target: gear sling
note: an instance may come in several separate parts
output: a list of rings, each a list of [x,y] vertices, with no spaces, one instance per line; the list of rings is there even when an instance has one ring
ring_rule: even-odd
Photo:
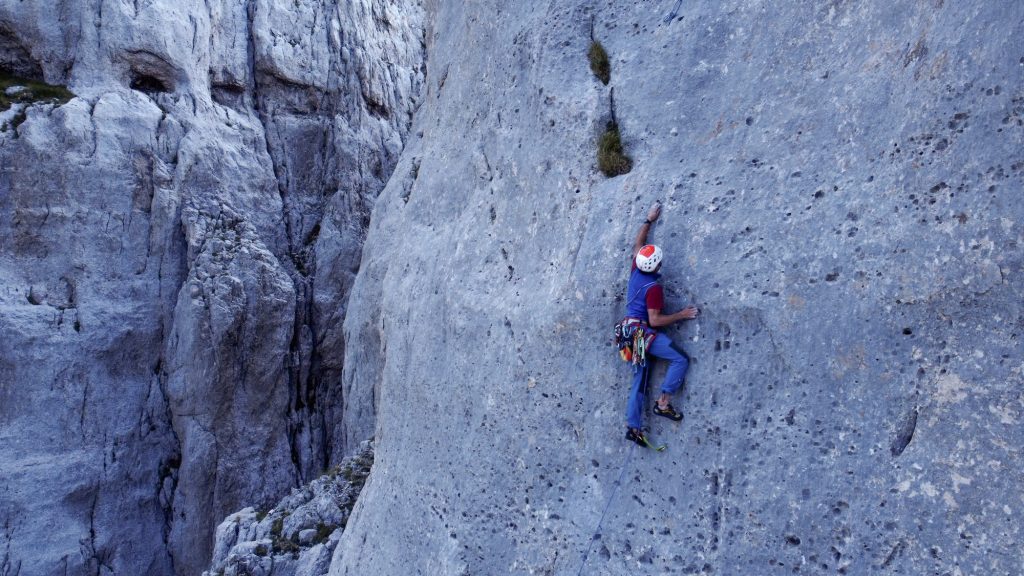
[[[646,352],[657,333],[645,322],[638,318],[627,317],[614,326],[614,334],[619,355],[622,360],[632,363],[634,367],[642,368],[646,367]],[[627,309],[636,297],[646,295],[647,290],[657,282],[653,281],[640,288],[629,300],[626,305]]]

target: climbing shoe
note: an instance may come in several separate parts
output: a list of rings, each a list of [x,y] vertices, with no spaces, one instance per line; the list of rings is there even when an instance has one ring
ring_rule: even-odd
[[[680,421],[683,419],[683,415],[675,410],[673,406],[669,403],[663,408],[660,407],[656,401],[653,410],[654,414],[668,418],[674,421]]]
[[[642,447],[648,447],[649,444],[644,436],[643,431],[631,428],[627,428],[626,439],[633,442],[634,442]]]

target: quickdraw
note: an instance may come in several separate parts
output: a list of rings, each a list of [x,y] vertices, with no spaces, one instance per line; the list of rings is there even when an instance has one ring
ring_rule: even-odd
[[[618,351],[622,361],[631,362],[634,366],[642,368],[646,366],[646,353],[657,334],[647,325],[638,319],[632,318],[627,318],[615,326],[614,330]]]

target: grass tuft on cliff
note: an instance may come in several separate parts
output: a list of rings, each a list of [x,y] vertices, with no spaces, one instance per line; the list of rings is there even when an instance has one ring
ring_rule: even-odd
[[[602,44],[598,41],[594,40],[591,44],[588,53],[588,57],[591,69],[594,74],[603,84],[607,85],[610,80],[610,61],[607,53]]]
[[[338,526],[321,522],[316,525],[316,533],[312,541],[313,545],[321,544],[327,540],[339,526]]]
[[[8,74],[0,69],[0,112],[7,111],[14,103],[25,103],[52,102],[59,105],[66,103],[75,95],[63,86],[51,85],[45,83]],[[8,90],[19,86],[21,90],[8,94]]]
[[[631,171],[633,164],[632,160],[625,154],[622,146],[620,133],[616,123],[610,122],[599,140],[597,156],[599,169],[608,177],[613,177],[625,174]]]
[[[281,554],[289,553],[294,555],[299,553],[301,549],[298,543],[298,537],[297,533],[293,534],[289,537],[282,532],[286,514],[274,519],[271,528],[272,549],[274,553]]]

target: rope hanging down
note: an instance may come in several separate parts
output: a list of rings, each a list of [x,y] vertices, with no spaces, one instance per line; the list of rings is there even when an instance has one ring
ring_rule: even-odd
[[[594,532],[582,557],[581,566],[576,576],[581,576],[593,544],[601,535],[601,528],[612,503],[622,482],[623,477],[631,461],[634,452],[637,445],[633,443],[628,452],[617,479],[614,484],[614,487]]]
[[[617,479],[594,532],[582,557],[581,564],[577,576],[581,576],[592,548],[593,544],[601,535],[601,529],[606,516],[622,482],[624,475],[630,464],[637,445],[632,443],[624,461]],[[642,393],[642,405],[646,404],[647,384],[648,372],[647,367],[641,367],[640,369],[644,370],[643,376]]]

